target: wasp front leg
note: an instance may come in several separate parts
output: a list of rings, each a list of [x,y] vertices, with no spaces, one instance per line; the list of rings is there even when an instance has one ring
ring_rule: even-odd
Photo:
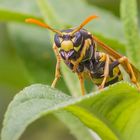
[[[104,87],[109,74],[109,61],[110,63],[109,55],[105,54],[104,55],[105,63],[104,72],[103,76],[104,76],[103,80],[100,86],[99,85],[99,89],[103,89]]]
[[[56,84],[56,83],[61,76],[60,71],[60,66],[61,58],[59,54],[58,49],[54,43],[53,48],[54,52],[57,60],[55,72],[55,77],[52,83],[51,87],[53,87],[54,88]]]
[[[84,97],[85,93],[84,80],[84,78],[83,73],[77,73],[80,83],[82,95],[83,95]]]

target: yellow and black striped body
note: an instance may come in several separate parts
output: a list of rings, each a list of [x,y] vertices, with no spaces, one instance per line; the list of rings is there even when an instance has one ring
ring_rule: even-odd
[[[32,23],[33,23],[46,28],[56,33],[54,37],[54,40],[53,49],[57,59],[57,62],[55,72],[55,78],[52,83],[51,87],[55,87],[57,81],[60,77],[60,63],[62,59],[68,67],[74,72],[77,74],[80,82],[82,94],[83,95],[85,94],[84,87],[84,74],[88,74],[91,79],[95,84],[99,86],[99,89],[105,88],[104,87],[117,82],[123,80],[123,78],[120,70],[118,66],[120,64],[122,65],[124,69],[129,75],[131,80],[138,88],[140,91],[139,78],[140,72],[133,66],[125,56],[123,56],[102,42],[97,38],[91,34],[91,33],[84,29],[82,28],[89,22],[98,17],[95,15],[91,15],[86,19],[77,27],[64,30],[60,31],[52,28],[52,27],[47,24],[45,24],[38,20],[30,18],[25,20],[27,21],[25,22]],[[104,51],[107,53],[100,52],[95,49],[97,49],[96,44]]]
[[[61,57],[64,61],[67,66],[73,71],[79,74],[81,73],[88,74],[94,83],[99,86],[102,82],[104,78],[105,62],[106,62],[105,58],[106,54],[105,53],[96,51],[96,44],[93,39],[93,35],[91,33],[84,29],[82,29],[75,33],[73,37],[70,35],[73,30],[74,29],[69,29],[67,30],[63,30],[62,32],[63,36],[61,37],[57,34],[56,34],[54,39],[55,43],[59,50],[59,53]],[[118,66],[119,64],[120,63],[116,60],[113,60],[110,56],[109,73],[104,86],[108,86],[109,85],[117,82],[123,80],[122,75]]]
[[[61,52],[63,51],[60,51],[62,58],[64,58],[64,61],[67,66],[72,70],[73,70],[74,66],[77,61],[79,61],[76,71],[78,73],[83,73],[88,74],[94,83],[98,86],[102,83],[104,76],[105,62],[105,58],[106,54],[105,53],[96,51],[96,46],[91,34],[85,30],[83,29],[79,31],[81,32],[83,39],[83,41],[82,41],[78,51],[74,51],[74,49],[71,49],[67,54],[71,53],[72,51],[75,52],[71,55],[67,55],[70,56],[70,59],[65,59],[63,54]],[[120,63],[116,60],[113,60],[110,56],[109,73],[109,74],[105,84],[105,86],[107,86],[117,82],[123,80],[123,78],[120,70],[118,66],[119,64]],[[66,31],[69,32],[69,30]],[[66,57],[66,54],[65,55]]]
[[[93,71],[90,72],[91,78],[92,76],[92,81],[97,85],[99,86],[102,82],[104,77],[103,73],[104,75],[105,62],[105,58],[106,54],[101,52],[96,52],[96,61],[94,65],[96,66],[94,67]],[[109,74],[105,84],[105,87],[109,85],[113,84],[122,80],[123,80],[122,74],[119,67],[118,68],[119,62],[117,60],[113,60],[110,56],[109,70]]]
[[[77,67],[77,72],[81,73],[85,73],[87,76],[87,74],[90,75],[91,80],[92,78],[93,83],[97,85],[98,86],[100,86],[103,80],[104,76],[103,73],[104,75],[105,63],[105,53],[100,52],[96,52],[95,54],[95,58],[93,59],[89,59],[80,63],[79,64],[78,69]],[[123,80],[122,74],[119,67],[118,68],[119,62],[117,60],[113,60],[110,56],[109,72],[109,74],[105,84],[105,87],[120,81]],[[67,63],[68,66],[72,69],[73,69],[73,65],[71,63]]]

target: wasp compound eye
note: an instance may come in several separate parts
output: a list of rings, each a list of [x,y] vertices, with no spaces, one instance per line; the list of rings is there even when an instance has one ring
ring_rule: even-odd
[[[82,42],[82,36],[80,32],[76,32],[78,33],[75,33],[75,37],[73,39],[73,43],[74,47],[76,47],[80,46],[80,45]]]
[[[54,41],[57,47],[60,48],[61,47],[61,43],[62,41],[60,37],[56,34],[54,38]]]

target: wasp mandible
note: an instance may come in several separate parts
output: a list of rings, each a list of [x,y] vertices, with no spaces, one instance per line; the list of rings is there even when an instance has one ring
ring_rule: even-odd
[[[38,20],[32,18],[26,19],[26,22],[31,23],[33,23],[46,28],[56,33],[54,37],[54,40],[53,49],[57,59],[55,74],[55,77],[53,81],[51,87],[55,87],[56,83],[60,77],[60,63],[62,59],[66,65],[74,72],[77,74],[80,82],[82,95],[86,94],[85,93],[84,84],[84,74],[88,75],[93,82],[95,84],[101,89],[124,79],[123,78],[120,68],[118,66],[121,64],[127,73],[128,73],[131,80],[137,87],[139,91],[140,89],[140,84],[139,86],[140,76],[140,72],[129,62],[128,58],[120,54],[102,42],[96,37],[90,33],[90,32],[83,28],[89,22],[98,17],[95,15],[91,15],[86,19],[77,27],[59,31],[59,30],[54,29],[50,26]],[[96,48],[100,47],[105,51],[101,52]]]

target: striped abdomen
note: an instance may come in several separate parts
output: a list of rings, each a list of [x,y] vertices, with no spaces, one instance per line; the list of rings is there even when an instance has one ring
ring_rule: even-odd
[[[118,66],[116,67],[111,70],[113,73],[114,74],[109,74],[109,75],[106,81],[105,86],[105,87],[109,85],[113,84],[122,80],[123,80],[123,78],[120,70]],[[92,78],[92,80],[98,87],[102,82],[104,77],[102,76],[104,75],[99,74],[101,75],[97,74],[99,75],[93,74],[91,74]]]
[[[105,85],[106,86],[113,84],[122,80],[123,80],[122,74],[119,67],[118,68],[119,62],[116,60],[113,61],[110,57],[109,72],[109,74],[107,79]],[[105,61],[102,59],[104,58],[99,57],[98,58],[97,62],[95,62],[93,71],[91,71],[91,76],[94,83],[99,86],[102,82],[104,77],[103,75],[104,73]],[[105,57],[103,56],[104,54],[104,53],[100,53],[102,57]]]

